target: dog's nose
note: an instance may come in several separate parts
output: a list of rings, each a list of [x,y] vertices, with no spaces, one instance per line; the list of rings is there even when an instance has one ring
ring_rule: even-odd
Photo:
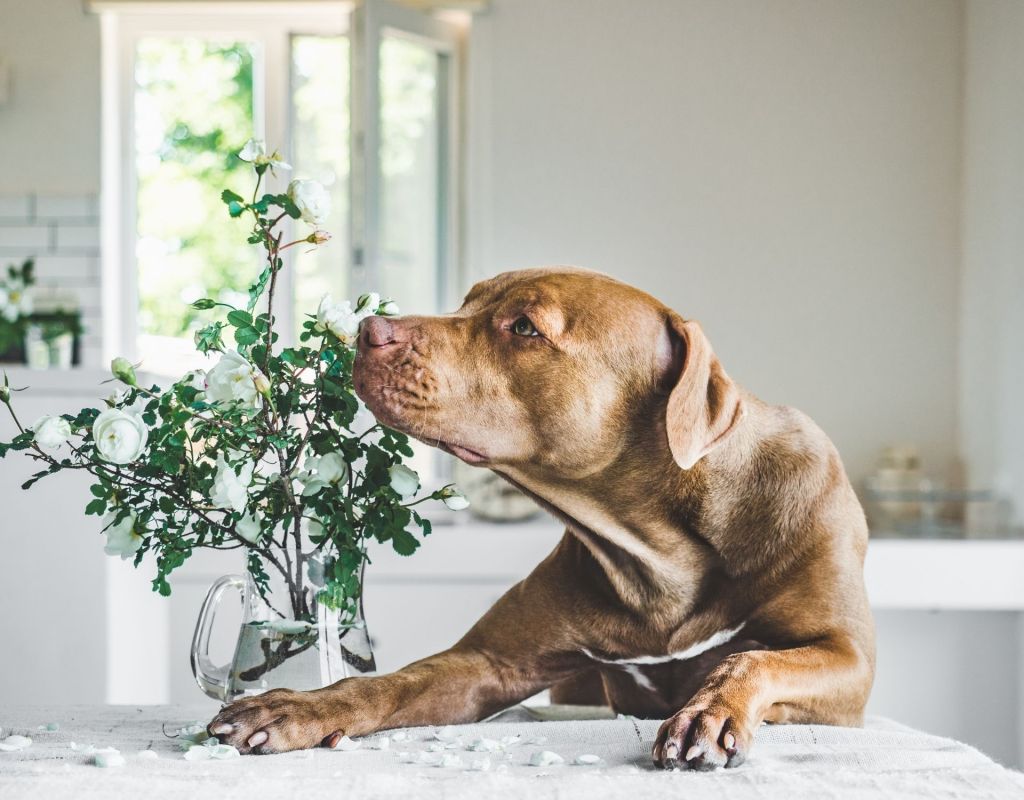
[[[394,325],[384,317],[372,316],[363,320],[360,326],[360,339],[362,344],[367,347],[382,347],[396,342]]]

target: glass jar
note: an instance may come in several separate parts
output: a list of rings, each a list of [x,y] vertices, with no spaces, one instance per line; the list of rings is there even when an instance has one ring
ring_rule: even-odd
[[[200,687],[210,697],[225,702],[279,688],[310,690],[325,687],[343,678],[375,673],[376,667],[363,615],[361,596],[353,609],[341,610],[321,602],[318,583],[310,578],[309,570],[303,570],[306,579],[296,586],[273,580],[261,589],[251,574],[223,576],[212,585],[202,606],[193,639],[191,657],[193,672]],[[209,640],[217,607],[228,588],[239,591],[243,605],[242,619],[232,661],[228,665],[216,666],[209,659]]]

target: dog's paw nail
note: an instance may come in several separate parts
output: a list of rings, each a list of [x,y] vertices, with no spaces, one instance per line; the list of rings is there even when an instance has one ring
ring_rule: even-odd
[[[736,741],[734,735],[728,732],[723,735],[723,744],[724,748],[728,751],[735,751]]]
[[[211,733],[214,735],[230,734],[233,730],[233,725],[226,723],[221,723],[211,728]]]
[[[264,731],[259,731],[249,738],[248,743],[249,747],[256,747],[266,742],[270,736]]]
[[[336,731],[328,736],[325,741],[324,744],[326,747],[332,749],[336,747],[340,741],[342,737],[342,733],[340,731]]]
[[[702,755],[703,751],[699,745],[693,745],[687,752],[685,756],[685,761],[691,761]]]

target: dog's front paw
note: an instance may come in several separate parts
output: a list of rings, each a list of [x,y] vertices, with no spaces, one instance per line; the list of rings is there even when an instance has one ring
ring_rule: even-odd
[[[721,767],[734,767],[744,762],[751,743],[752,731],[743,721],[743,717],[725,705],[713,702],[689,705],[664,722],[659,730],[653,752],[653,759],[656,765],[665,769],[683,769],[710,770]]]
[[[276,689],[257,696],[241,699],[225,707],[208,725],[208,732],[223,743],[233,745],[243,754],[270,754],[321,746],[332,746],[340,739],[339,722],[326,696],[319,692],[300,692],[282,689]]]

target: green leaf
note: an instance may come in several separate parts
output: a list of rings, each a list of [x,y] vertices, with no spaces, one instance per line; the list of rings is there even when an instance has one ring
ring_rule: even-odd
[[[88,503],[85,511],[86,515],[93,515],[102,516],[106,509],[106,500],[101,498],[97,498]]]
[[[221,197],[222,201],[226,204],[237,203],[243,203],[243,198],[238,194],[229,189],[222,190]]]
[[[215,350],[219,351],[224,349],[224,345],[221,334],[224,324],[220,322],[216,322],[201,329],[196,334],[195,339],[196,349],[205,354],[211,350]]]
[[[271,275],[271,268],[268,264],[263,270],[257,280],[249,289],[249,299],[248,310],[251,312],[255,307],[260,297],[268,285]]]
[[[260,339],[260,334],[258,330],[252,326],[236,328],[235,335],[235,341],[240,346],[247,346],[252,344]]]
[[[251,326],[253,322],[253,318],[248,312],[236,309],[229,312],[227,316],[227,321],[232,325],[236,327],[242,327]]]
[[[405,556],[412,555],[420,545],[416,538],[410,533],[404,530],[399,530],[392,536],[392,544],[395,551],[399,554]]]
[[[229,214],[232,218],[236,218],[240,216],[244,212],[245,208],[240,202],[231,201],[228,205]]]

